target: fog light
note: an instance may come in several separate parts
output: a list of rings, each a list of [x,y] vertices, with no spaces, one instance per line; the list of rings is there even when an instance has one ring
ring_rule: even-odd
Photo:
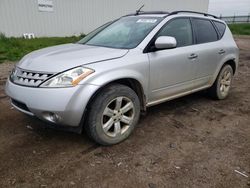
[[[55,113],[51,112],[45,112],[44,114],[44,118],[49,121],[54,123],[58,123],[60,120],[61,119],[59,115]]]

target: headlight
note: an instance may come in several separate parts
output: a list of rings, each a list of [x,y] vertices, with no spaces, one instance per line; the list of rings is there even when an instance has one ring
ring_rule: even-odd
[[[94,70],[82,67],[79,67],[72,69],[57,75],[51,78],[39,86],[42,87],[72,87],[78,85],[78,83],[89,75],[93,73],[94,71]]]

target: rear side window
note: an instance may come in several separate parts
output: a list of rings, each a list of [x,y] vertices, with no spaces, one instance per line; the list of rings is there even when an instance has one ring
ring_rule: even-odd
[[[196,38],[196,43],[199,44],[203,43],[212,42],[218,40],[217,32],[216,31],[214,27],[210,21],[211,20],[200,19],[194,18],[192,22],[195,30]]]
[[[157,37],[162,36],[168,36],[175,37],[175,38],[177,42],[177,47],[192,45],[193,41],[192,34],[192,30],[190,20],[187,18],[179,18],[171,21],[165,26],[164,26],[160,32],[157,36]]]
[[[215,25],[219,32],[220,36],[221,39],[224,34],[226,27],[227,26],[223,23],[215,21],[213,21]]]

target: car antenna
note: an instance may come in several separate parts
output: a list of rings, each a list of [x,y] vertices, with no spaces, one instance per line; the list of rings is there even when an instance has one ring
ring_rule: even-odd
[[[142,11],[140,10],[146,5],[142,5],[137,11],[136,9],[136,14],[134,15],[140,15],[138,14]]]

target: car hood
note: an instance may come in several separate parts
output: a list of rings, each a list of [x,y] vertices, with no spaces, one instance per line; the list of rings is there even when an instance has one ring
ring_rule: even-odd
[[[93,46],[78,44],[63,44],[65,45],[60,45],[46,48],[32,52],[23,57],[21,61],[17,65],[18,68],[34,71],[46,72],[50,72],[54,73],[59,72],[75,67],[92,63],[99,62],[107,60],[119,58],[125,55],[129,51],[126,49],[117,49],[102,47]]]

